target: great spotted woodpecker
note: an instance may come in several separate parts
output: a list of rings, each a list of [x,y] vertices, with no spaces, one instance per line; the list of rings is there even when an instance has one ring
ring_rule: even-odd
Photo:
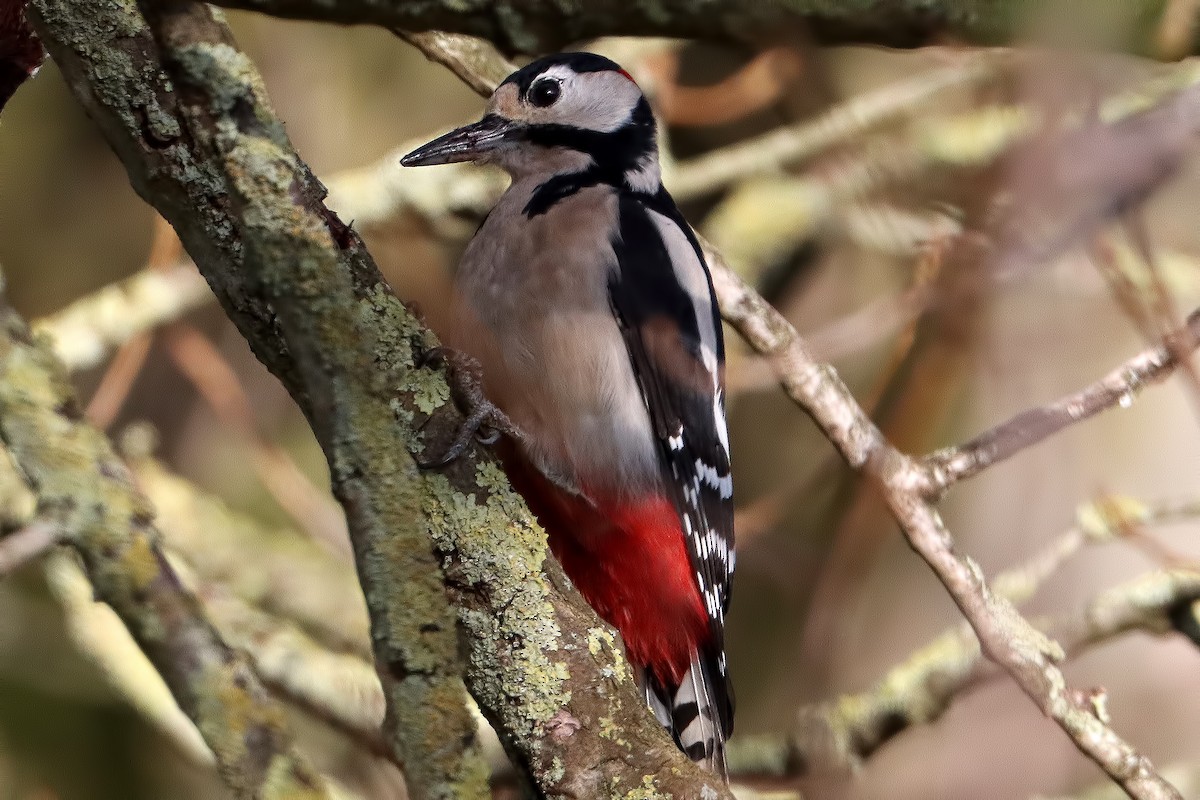
[[[724,625],[735,561],[729,447],[724,406],[722,329],[708,268],[696,237],[661,182],[653,114],[637,84],[617,64],[596,54],[568,53],[537,60],[508,77],[495,91],[482,119],[422,146],[401,159],[406,166],[472,161],[498,164],[513,182],[470,241],[457,272],[453,322],[446,339],[481,364],[484,393],[520,432],[499,451],[510,477],[548,533],[551,548],[572,581],[598,614],[620,631],[650,707],[686,755],[725,775],[725,742],[732,730],[734,703],[724,648]]]

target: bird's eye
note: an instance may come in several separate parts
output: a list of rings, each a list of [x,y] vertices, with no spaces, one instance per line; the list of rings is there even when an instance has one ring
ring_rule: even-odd
[[[538,107],[547,107],[556,102],[560,95],[561,91],[561,87],[559,83],[553,79],[545,78],[534,83],[529,90],[528,94],[529,102]]]

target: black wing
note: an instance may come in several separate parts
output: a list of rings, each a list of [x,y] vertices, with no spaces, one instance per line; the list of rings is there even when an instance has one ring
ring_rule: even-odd
[[[619,202],[619,238],[613,243],[619,265],[610,283],[610,299],[619,321],[658,442],[664,478],[685,533],[693,567],[712,629],[711,666],[720,676],[722,697],[716,704],[725,731],[732,727],[732,699],[724,653],[724,617],[729,605],[731,577],[735,566],[732,491],[723,384],[724,350],[720,319],[709,271],[695,236],[665,189],[653,197],[622,191]]]

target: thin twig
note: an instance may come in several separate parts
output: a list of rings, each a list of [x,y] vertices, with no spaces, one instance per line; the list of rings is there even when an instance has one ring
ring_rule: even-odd
[[[1173,373],[1177,359],[1167,346],[1157,346],[1142,352],[1094,383],[1050,403],[1024,411],[964,444],[931,453],[923,461],[928,483],[924,490],[927,496],[936,497],[953,485],[1040,442],[1063,429],[1111,408],[1129,406],[1138,392],[1145,387],[1160,382]],[[1200,311],[1194,311],[1187,317],[1186,340],[1193,349],[1200,334]]]
[[[108,429],[116,419],[147,359],[153,342],[153,335],[148,331],[140,331],[121,344],[88,402],[84,413],[88,420],[101,429]]]
[[[890,119],[906,113],[914,113],[922,104],[938,94],[953,88],[962,88],[996,77],[1000,66],[996,57],[972,56],[950,66],[941,67],[851,98],[818,116],[698,157],[680,166],[667,179],[673,194],[684,198],[710,193],[751,176],[773,171],[802,161]]]
[[[774,367],[786,392],[812,417],[850,465],[861,470],[874,480],[912,547],[935,572],[977,636],[983,652],[1010,674],[1027,695],[1068,734],[1075,745],[1136,799],[1180,798],[1178,792],[1157,774],[1150,762],[1116,734],[1080,697],[1067,689],[1065,679],[1056,664],[1064,657],[1061,648],[1031,626],[1007,600],[995,594],[972,559],[958,556],[938,513],[927,499],[930,477],[922,464],[894,450],[867,416],[832,367],[817,362],[790,323],[738,277],[712,247],[702,242],[724,318]]]

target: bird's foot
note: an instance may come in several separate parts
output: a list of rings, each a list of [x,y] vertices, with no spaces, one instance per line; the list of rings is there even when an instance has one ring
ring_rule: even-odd
[[[427,460],[415,459],[420,469],[435,469],[447,466],[462,455],[474,439],[485,445],[494,444],[503,434],[518,440],[524,437],[521,432],[505,413],[484,396],[481,366],[477,360],[468,354],[445,347],[434,347],[421,354],[417,361],[417,367],[445,365],[447,381],[456,405],[465,416],[464,423],[459,427],[455,438],[441,455]]]

